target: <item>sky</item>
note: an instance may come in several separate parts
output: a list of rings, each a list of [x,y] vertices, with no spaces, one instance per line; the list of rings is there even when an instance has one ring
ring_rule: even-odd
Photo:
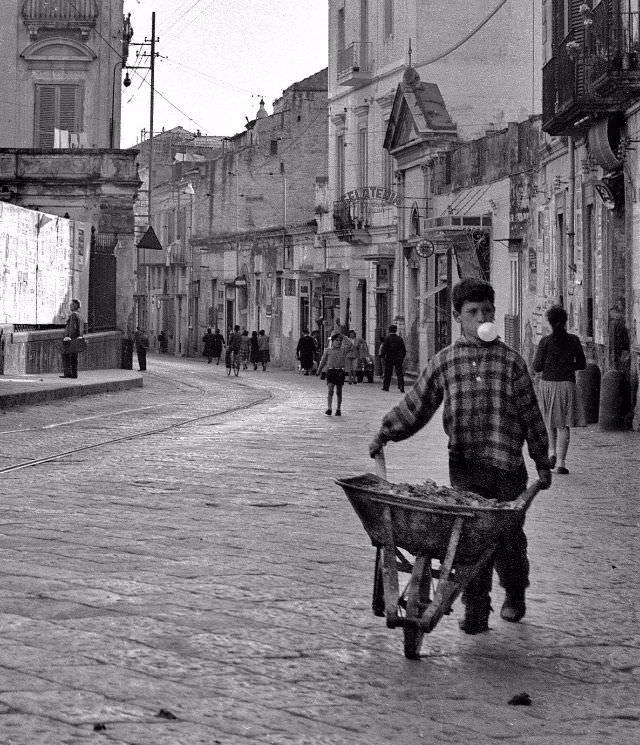
[[[150,66],[148,57],[136,60],[137,51],[149,53],[149,46],[136,47],[136,42],[150,41],[152,12],[156,17],[156,51],[154,113],[154,132],[179,126],[204,134],[228,136],[243,131],[247,119],[254,119],[262,97],[268,113],[272,113],[272,101],[281,96],[284,89],[327,66],[328,51],[328,0],[169,0],[124,0],[125,14],[130,13],[134,32],[128,61],[129,65]],[[132,85],[122,89],[122,147],[134,146],[148,132],[150,121],[150,97],[149,70],[129,70]]]

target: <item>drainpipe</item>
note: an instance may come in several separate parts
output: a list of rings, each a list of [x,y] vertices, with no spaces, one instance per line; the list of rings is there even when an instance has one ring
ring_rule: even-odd
[[[569,178],[567,198],[568,202],[567,209],[567,222],[566,226],[567,238],[567,260],[563,268],[563,272],[565,272],[565,291],[568,295],[568,281],[575,283],[575,275],[576,271],[575,262],[575,180],[576,176],[575,169],[575,143],[573,137],[568,137]]]

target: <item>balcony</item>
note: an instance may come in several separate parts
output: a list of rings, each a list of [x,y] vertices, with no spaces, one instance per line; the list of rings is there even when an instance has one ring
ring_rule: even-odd
[[[22,8],[22,15],[31,37],[34,41],[41,30],[59,30],[78,29],[85,38],[95,25],[99,14],[96,0],[24,0]]]
[[[588,57],[588,78],[591,91],[597,95],[625,94],[628,98],[635,97],[640,91],[640,67],[639,63],[640,41],[638,24],[639,20],[639,12],[621,12],[614,15],[607,13],[607,3],[601,2],[593,11],[593,22],[590,33],[585,37]]]
[[[543,129],[553,135],[570,135],[581,129],[588,129],[596,120],[624,111],[640,94],[640,41],[638,12],[622,12],[613,0],[604,0],[592,10],[587,9],[583,15],[584,30],[573,31],[561,42],[555,46],[553,56],[543,69]]]
[[[338,238],[349,243],[368,243],[370,240],[368,229],[370,225],[369,220],[369,213],[368,206],[365,202],[341,200],[334,203],[333,214],[334,230]]]
[[[371,58],[372,42],[353,42],[350,46],[338,52],[337,69],[337,81],[339,85],[357,87],[365,84],[372,79]]]

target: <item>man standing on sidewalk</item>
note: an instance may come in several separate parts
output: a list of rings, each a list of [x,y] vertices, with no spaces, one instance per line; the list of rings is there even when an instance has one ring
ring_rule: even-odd
[[[62,356],[63,362],[63,378],[78,378],[78,341],[83,335],[83,323],[79,315],[80,303],[77,299],[72,299],[70,305],[70,314],[67,321],[65,329],[65,335],[63,341],[63,352]]]
[[[388,391],[390,386],[392,376],[395,369],[399,391],[404,392],[404,383],[403,366],[406,355],[406,349],[404,341],[397,333],[397,325],[390,325],[388,334],[384,339],[380,347],[379,354],[383,362],[384,367],[383,382],[383,390]]]
[[[147,351],[149,347],[149,336],[139,327],[137,327],[133,339],[139,365],[139,371],[146,371],[146,361]]]

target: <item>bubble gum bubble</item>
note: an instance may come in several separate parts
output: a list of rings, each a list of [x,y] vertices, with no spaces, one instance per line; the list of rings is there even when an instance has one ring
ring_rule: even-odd
[[[495,340],[498,336],[497,328],[495,324],[491,322],[486,322],[479,325],[477,330],[477,334],[480,339],[485,342],[491,342]]]

